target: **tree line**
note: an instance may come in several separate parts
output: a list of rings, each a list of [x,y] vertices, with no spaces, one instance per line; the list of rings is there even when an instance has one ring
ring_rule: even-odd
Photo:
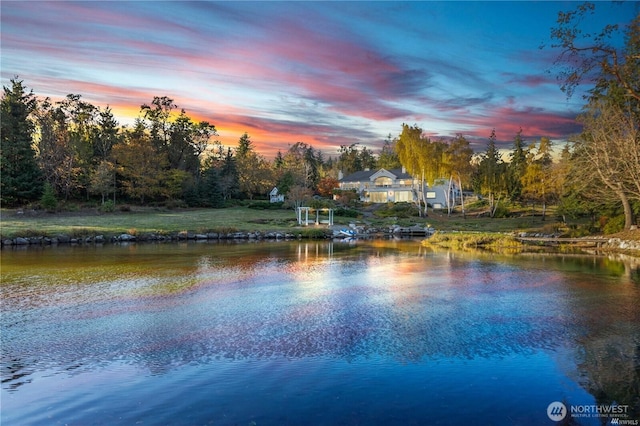
[[[514,136],[511,150],[498,151],[496,130],[491,131],[484,151],[475,155],[467,139],[461,133],[449,140],[431,140],[418,125],[403,124],[397,138],[389,135],[378,153],[358,144],[342,145],[334,155],[328,155],[304,142],[295,143],[269,160],[257,152],[249,134],[243,134],[234,147],[220,143],[214,123],[194,120],[169,97],[154,97],[150,104],[141,104],[139,116],[131,127],[119,125],[109,107],[101,108],[84,101],[80,95],[71,94],[59,102],[39,98],[16,76],[4,90],[1,101],[0,200],[3,206],[16,206],[46,200],[49,204],[71,200],[97,201],[104,206],[112,206],[118,201],[141,203],[166,203],[188,206],[221,207],[233,200],[264,198],[273,186],[294,199],[315,194],[330,198],[338,184],[338,175],[368,169],[405,167],[421,184],[417,189],[419,210],[426,209],[425,190],[439,178],[455,179],[463,189],[473,190],[487,200],[491,216],[498,214],[502,201],[536,203],[542,206],[543,216],[549,203],[555,203],[562,216],[597,215],[618,216],[626,229],[631,227],[640,208],[640,17],[636,16],[624,29],[609,24],[596,36],[578,31],[581,19],[596,7],[586,2],[572,11],[558,14],[558,26],[551,31],[552,46],[562,50],[558,59],[560,87],[570,96],[584,77],[596,82],[585,98],[584,111],[578,118],[584,130],[563,146],[559,156],[552,156],[552,141],[546,137],[527,143],[521,130]],[[615,49],[609,40],[617,31],[625,31],[624,49]]]

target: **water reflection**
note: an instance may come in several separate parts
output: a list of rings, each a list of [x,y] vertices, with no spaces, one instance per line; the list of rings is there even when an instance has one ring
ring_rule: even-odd
[[[562,354],[569,348],[573,358],[563,372],[592,393],[598,402],[632,405],[639,414],[640,358],[640,294],[637,264],[613,258],[566,255],[528,255],[510,256],[432,251],[410,242],[375,241],[350,244],[319,242],[255,244],[204,244],[108,246],[104,247],[2,252],[2,389],[15,392],[33,382],[39,371],[73,375],[90,372],[116,362],[140,367],[158,376],[187,365],[209,364],[220,360],[329,359],[353,361],[381,358],[402,364],[449,360],[505,359],[515,356],[529,357],[537,353]]]

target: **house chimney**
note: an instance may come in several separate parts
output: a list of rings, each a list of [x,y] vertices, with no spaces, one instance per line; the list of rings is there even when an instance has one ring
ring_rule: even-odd
[[[338,173],[338,180],[342,180],[344,176],[343,175],[343,174],[342,170],[339,170]]]
[[[402,173],[405,174],[406,174],[406,170],[405,166],[402,166]]]
[[[364,171],[368,171],[366,172],[370,171],[370,168],[369,167],[366,167]]]

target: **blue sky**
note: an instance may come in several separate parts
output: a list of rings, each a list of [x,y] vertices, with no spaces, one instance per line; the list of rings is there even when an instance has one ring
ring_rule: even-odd
[[[298,141],[309,143],[327,155],[335,155],[339,146],[357,143],[378,150],[388,135],[397,136],[403,123],[420,125],[429,136],[446,138],[461,133],[472,141],[476,150],[483,150],[492,128],[506,147],[520,128],[529,142],[547,136],[560,142],[580,130],[574,120],[583,103],[580,91],[569,100],[560,90],[552,66],[558,52],[541,44],[550,45],[549,35],[560,11],[573,10],[580,2],[177,2],[67,2],[1,1],[1,80],[5,87],[16,74],[38,95],[59,99],[72,92],[101,107],[110,105],[121,124],[131,123],[139,114],[139,105],[150,102],[154,96],[169,96],[192,117],[216,124],[222,143],[233,146],[246,131],[260,152],[269,157]],[[598,2],[595,14],[585,28],[599,28],[609,23],[628,23],[638,12],[638,2],[613,3]]]

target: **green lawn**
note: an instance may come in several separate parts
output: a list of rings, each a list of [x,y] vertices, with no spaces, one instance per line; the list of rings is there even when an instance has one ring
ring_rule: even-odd
[[[58,234],[79,235],[114,235],[122,233],[151,233],[166,234],[183,231],[202,232],[213,232],[242,230],[249,231],[285,230],[297,226],[294,212],[290,210],[256,210],[243,207],[235,207],[223,209],[167,210],[161,211],[145,208],[136,208],[129,212],[119,212],[99,214],[92,212],[47,213],[43,212],[18,214],[15,210],[1,209],[0,214],[0,233],[3,238],[19,236],[53,236]]]
[[[196,232],[273,231],[284,231],[299,230],[293,210],[260,210],[243,207],[235,207],[220,209],[181,209],[173,210],[145,207],[134,207],[129,212],[98,213],[94,210],[54,213],[26,211],[20,215],[17,210],[0,209],[0,236],[4,238],[42,236],[54,236],[60,234],[75,236],[100,235],[109,236],[123,233],[140,234],[156,233],[161,234],[169,234],[183,231]],[[484,216],[479,216],[477,212],[468,214],[466,219],[458,212],[450,216],[445,213],[432,211],[426,218],[377,218],[371,214],[356,220],[374,227],[387,227],[394,224],[409,226],[416,224],[420,226],[429,225],[440,231],[517,232],[536,232],[551,233],[556,232],[559,225],[556,219],[550,214],[544,222],[539,215],[517,215],[507,218],[491,218]],[[338,225],[347,224],[357,219],[344,217],[334,216],[334,223]]]

